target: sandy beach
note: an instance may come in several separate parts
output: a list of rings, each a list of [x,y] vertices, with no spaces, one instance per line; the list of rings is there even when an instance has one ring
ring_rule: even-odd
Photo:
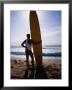
[[[30,60],[29,63],[29,67],[27,67],[25,58],[24,60],[20,59],[11,59],[11,79],[61,79],[61,60],[43,60],[43,63],[42,67],[37,67],[35,62],[34,64],[34,68],[32,67],[31,62]]]

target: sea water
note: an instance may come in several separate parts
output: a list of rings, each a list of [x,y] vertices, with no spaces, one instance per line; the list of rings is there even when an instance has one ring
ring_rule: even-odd
[[[51,60],[49,59],[54,60],[61,60],[61,45],[45,45],[47,46],[43,46],[42,49],[42,58],[48,60],[46,59]],[[25,53],[25,48],[24,48],[20,46],[11,46],[10,50],[10,54],[11,58],[19,58],[23,59],[26,58]],[[33,52],[33,49],[32,50]]]

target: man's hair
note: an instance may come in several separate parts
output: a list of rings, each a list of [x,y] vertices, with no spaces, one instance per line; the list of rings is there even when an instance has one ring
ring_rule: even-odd
[[[27,38],[30,38],[30,34],[27,34]]]

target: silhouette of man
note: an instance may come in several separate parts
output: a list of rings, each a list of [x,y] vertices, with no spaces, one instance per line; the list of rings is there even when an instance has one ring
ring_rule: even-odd
[[[28,63],[29,57],[30,55],[31,59],[31,62],[34,67],[34,59],[32,51],[32,50],[31,46],[32,48],[32,44],[37,44],[41,43],[41,41],[37,42],[36,42],[31,39],[30,38],[30,34],[27,34],[27,39],[22,42],[21,46],[24,47],[25,47],[26,59],[27,65],[29,68],[29,61]]]

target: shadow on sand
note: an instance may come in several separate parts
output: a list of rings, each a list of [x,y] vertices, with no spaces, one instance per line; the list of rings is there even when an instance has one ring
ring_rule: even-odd
[[[32,67],[33,68],[27,68],[24,75],[22,79],[48,79],[48,77],[46,73],[46,72],[42,66],[37,66],[36,68]]]
[[[44,70],[43,66],[40,66],[36,67],[35,79],[48,79],[48,77],[45,70]]]
[[[24,75],[22,79],[33,79],[34,77],[34,68],[27,68]]]

